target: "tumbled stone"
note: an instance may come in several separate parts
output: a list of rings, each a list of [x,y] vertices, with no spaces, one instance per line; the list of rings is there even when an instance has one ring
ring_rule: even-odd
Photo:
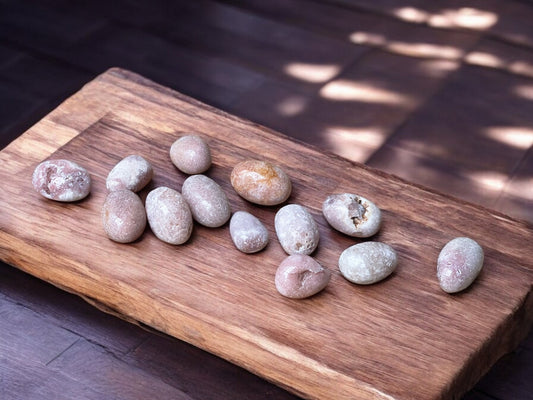
[[[373,202],[359,195],[346,193],[334,194],[327,197],[323,204],[323,214],[328,223],[335,229],[347,235],[354,237],[369,237],[375,234],[379,231],[381,224],[381,211]]]
[[[166,187],[159,187],[149,192],[146,199],[145,205],[148,222],[153,233],[161,240],[170,244],[177,245],[185,243],[191,235],[193,227],[193,221],[191,212],[187,203],[183,196],[176,190]]]
[[[237,193],[245,199],[253,203],[267,206],[280,204],[287,200],[291,193],[292,189],[292,185],[290,179],[286,173],[278,166],[266,161],[256,160],[246,160],[236,165],[232,171],[231,176],[231,183]]]
[[[213,228],[221,226],[227,222],[231,215],[230,205],[226,195],[220,186],[214,180],[204,175],[200,174],[189,176],[184,182],[182,188],[182,194],[186,200],[190,208],[194,220],[202,225]]]
[[[170,149],[170,157],[173,164],[181,171],[190,175],[204,173],[211,165],[212,161],[210,149],[206,141],[201,137],[197,135],[185,135],[176,140],[172,145]]]
[[[71,202],[80,200],[86,197],[90,193],[91,187],[91,179],[87,170],[74,162],[63,159],[43,161],[35,169],[32,176],[32,184],[36,191],[46,198],[57,201],[64,202]]]
[[[442,249],[438,257],[437,264],[437,276],[441,289],[448,293],[455,293],[463,290],[470,286],[479,274],[482,268],[484,260],[484,253],[482,248],[475,240],[465,237],[458,237],[447,243]]]
[[[142,235],[146,225],[146,214],[144,206],[138,195],[131,191],[126,189],[122,189],[108,193],[102,209],[102,217],[104,230],[109,238],[114,241],[121,243],[129,243],[134,241]]]
[[[230,234],[233,242],[237,248],[239,250],[245,253],[255,253],[265,248],[268,243],[269,237],[268,231],[258,218],[248,212],[242,211],[237,211],[232,215],[230,222]]]
[[[398,263],[398,258],[396,253],[392,247],[384,243],[371,241],[353,245],[343,251],[339,259],[339,268],[343,276],[348,280],[354,283],[364,285],[372,284],[381,281],[391,274],[395,269]]]
[[[318,225],[308,210],[303,206],[296,204],[290,204],[281,208],[275,215],[275,228],[278,239],[284,251],[290,255],[295,254],[304,254],[309,255],[315,250],[319,242],[319,234]]]
[[[153,169],[150,163],[140,155],[129,155],[116,164],[109,173],[106,180],[106,186],[109,191],[124,189],[130,190],[134,192],[138,192],[149,183],[153,175]]]
[[[330,280],[331,275],[330,271],[308,255],[296,254],[298,255],[290,255],[281,262],[275,274],[275,285],[279,293],[288,298],[301,299],[312,296],[321,291],[326,287]]]

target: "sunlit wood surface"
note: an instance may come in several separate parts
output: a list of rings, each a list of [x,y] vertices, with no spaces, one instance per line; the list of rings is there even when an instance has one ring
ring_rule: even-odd
[[[30,127],[81,86],[111,66],[123,66],[202,101],[340,155],[520,219],[533,221],[532,143],[533,55],[533,8],[530,1],[435,2],[345,1],[201,1],[189,2],[143,1],[89,2],[81,6],[65,0],[26,1],[0,0],[0,139],[2,147]],[[2,264],[0,284],[0,303],[3,318],[0,354],[5,361],[0,380],[20,389],[20,398],[69,396],[75,383],[86,389],[85,398],[100,398],[93,392],[112,388],[118,397],[142,397],[143,378],[165,393],[166,384],[183,392],[183,398],[203,398],[214,392],[222,398],[291,398],[279,389],[224,362],[168,338],[162,338],[100,313],[73,297]],[[497,364],[467,397],[479,399],[527,399],[531,392],[533,348],[530,336],[518,350]],[[112,380],[105,372],[110,369],[119,371]],[[83,363],[81,353],[93,361]],[[56,358],[62,367],[52,369]]]

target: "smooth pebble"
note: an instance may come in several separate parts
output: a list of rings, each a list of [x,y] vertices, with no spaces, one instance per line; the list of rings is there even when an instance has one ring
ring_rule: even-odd
[[[176,140],[172,145],[170,149],[170,157],[173,164],[181,171],[190,175],[203,173],[211,166],[212,160],[210,148],[206,141],[202,137],[195,135],[185,135]]]
[[[339,268],[343,276],[348,280],[354,283],[364,285],[372,284],[381,281],[392,273],[395,269],[398,263],[397,254],[391,246],[380,242],[370,241],[353,245],[342,252],[339,261]]]
[[[253,215],[245,211],[237,211],[231,216],[229,229],[232,240],[237,249],[245,253],[255,253],[265,248],[268,243],[269,237],[268,231],[261,221]]]
[[[87,170],[73,161],[62,159],[43,161],[35,169],[32,176],[32,184],[36,191],[46,198],[57,201],[64,202],[71,202],[80,200],[84,198],[90,193],[91,187],[91,179]]]
[[[309,297],[321,291],[326,287],[330,280],[331,274],[329,270],[323,266],[310,256],[298,254],[299,255],[290,255],[281,262],[275,274],[275,285],[279,293],[286,297],[296,299],[301,299]]]
[[[232,185],[237,193],[245,199],[255,204],[271,206],[280,204],[287,200],[291,193],[292,189],[292,185],[289,177],[282,168],[267,161],[255,160],[246,160],[236,165],[232,171],[230,179]]]
[[[150,163],[146,159],[139,155],[129,155],[117,163],[109,173],[106,180],[106,186],[109,192],[122,189],[127,189],[135,192],[139,191],[149,183],[153,175],[153,169]]]
[[[213,228],[221,226],[227,222],[231,215],[230,205],[226,195],[220,186],[212,179],[204,175],[199,174],[190,176],[184,181],[182,188],[182,194],[186,200],[190,208],[194,220],[204,226]]]
[[[335,229],[349,236],[366,238],[374,235],[379,231],[381,224],[381,211],[374,203],[364,197],[355,194],[345,193],[340,194],[334,194],[327,197],[323,204],[323,214],[328,223]]]
[[[108,193],[102,209],[102,217],[104,230],[109,238],[114,241],[121,243],[129,243],[134,241],[142,235],[146,225],[146,214],[144,206],[139,196],[130,190],[123,189]]]
[[[482,268],[484,260],[484,253],[482,248],[475,240],[465,237],[458,237],[447,243],[442,249],[438,257],[437,264],[437,276],[441,289],[448,293],[455,293],[463,290],[470,286],[479,274]]]
[[[184,197],[176,190],[166,187],[159,187],[150,191],[146,198],[145,205],[148,222],[152,231],[156,237],[165,242],[170,244],[177,245],[185,243],[190,237],[193,229],[193,221],[190,209]]]
[[[275,215],[275,230],[279,241],[284,251],[290,255],[297,254],[304,254],[309,255],[315,250],[319,242],[319,234],[318,225],[308,210],[303,206],[296,204],[290,204],[281,208]]]

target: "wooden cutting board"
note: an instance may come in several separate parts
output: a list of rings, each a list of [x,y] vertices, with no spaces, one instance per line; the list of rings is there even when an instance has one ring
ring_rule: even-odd
[[[533,246],[533,228],[495,212],[437,193],[292,140],[280,134],[205,105],[127,71],[115,68],[96,78],[0,153],[0,259],[54,284],[103,305],[129,319],[136,320],[223,357],[308,399],[428,399],[457,398],[470,388],[503,354],[512,350],[526,335],[533,320]],[[151,185],[140,194],[144,197],[150,189],[164,185],[180,190],[186,176],[172,166],[168,154],[171,143],[184,132],[196,132],[206,138],[212,150],[214,164],[207,174],[224,188],[233,209],[253,212],[268,228],[272,238],[266,250],[249,256],[234,249],[227,224],[217,230],[196,226],[190,240],[183,246],[172,246],[157,240],[148,228],[134,244],[119,244],[106,239],[99,214],[106,194],[105,179],[112,166],[128,154],[140,154],[153,163],[155,175]],[[308,300],[291,300],[278,295],[273,282],[276,268],[285,255],[275,236],[273,221],[278,207],[257,207],[241,199],[229,184],[230,171],[239,161],[250,158],[266,159],[281,165],[292,178],[294,189],[288,202],[306,205],[319,224],[321,239],[314,257],[334,273],[326,290]],[[341,251],[359,241],[331,230],[321,214],[321,206],[327,194],[351,191],[373,200],[383,211],[383,228],[374,239],[391,245],[399,253],[399,265],[393,276],[373,286],[357,286],[343,279],[336,266]],[[88,168],[94,181],[91,195],[80,203],[66,204],[45,200],[32,189],[31,176],[36,164],[48,158],[69,158]],[[453,295],[442,292],[436,279],[436,260],[442,246],[456,236],[470,236],[479,242],[485,250],[485,268],[469,290]]]

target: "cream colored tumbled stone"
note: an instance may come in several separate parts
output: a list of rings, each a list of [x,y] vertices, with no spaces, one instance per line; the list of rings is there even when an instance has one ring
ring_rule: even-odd
[[[398,258],[396,253],[392,247],[384,243],[371,241],[353,245],[343,251],[339,259],[339,268],[343,276],[348,280],[354,283],[364,285],[372,284],[381,281],[392,273],[395,269],[398,263]]]
[[[271,206],[280,204],[287,200],[291,193],[292,189],[292,185],[289,177],[282,168],[267,161],[255,160],[246,160],[236,165],[232,171],[230,179],[232,185],[237,193],[245,199],[255,204]]]
[[[323,214],[328,223],[335,229],[347,235],[354,237],[371,237],[379,231],[381,224],[381,211],[374,203],[364,197],[355,194],[345,193],[340,194],[334,194],[327,197],[323,204]]]
[[[191,134],[182,136],[173,143],[170,149],[170,157],[173,164],[181,171],[190,175],[203,173],[211,167],[212,160],[210,148],[206,141],[200,136]]]
[[[193,227],[193,222],[192,215],[187,202],[179,192],[173,189],[166,187],[159,187],[149,192],[146,198],[145,205],[148,222],[153,233],[161,240],[170,244],[177,245],[185,243],[191,235]]]
[[[32,185],[36,191],[46,198],[57,201],[64,202],[72,202],[80,200],[88,196],[91,188],[91,179],[87,170],[76,163],[72,161],[63,159],[56,159],[42,162],[35,169],[32,176]]]
[[[214,180],[204,175],[200,174],[189,176],[184,182],[182,188],[182,194],[186,200],[190,208],[194,220],[204,226],[213,228],[222,226],[230,219],[231,213],[230,205],[226,195],[220,186]]]
[[[237,249],[245,253],[255,253],[265,248],[268,243],[269,237],[268,231],[259,219],[253,215],[245,211],[237,211],[232,216],[230,220],[230,234],[233,242]]]
[[[437,276],[441,289],[448,293],[455,293],[463,290],[470,286],[479,274],[482,268],[484,260],[484,253],[482,248],[475,240],[465,237],[458,237],[447,243],[442,249],[438,257],[437,264]]]
[[[106,186],[108,191],[112,191],[126,189],[136,192],[140,191],[144,187],[149,183],[153,175],[153,169],[150,163],[140,155],[129,155],[117,163],[109,173],[106,180]]]
[[[319,234],[318,225],[308,210],[303,206],[296,204],[290,204],[281,208],[275,215],[275,228],[278,239],[284,251],[290,255],[295,254],[304,254],[309,255],[315,250],[319,242]]]
[[[330,280],[331,274],[329,270],[321,265],[318,261],[307,255],[298,254],[296,255],[290,255],[281,262],[275,274],[275,285],[279,293],[288,298],[301,299],[312,296],[321,291],[326,287]]]
[[[129,190],[122,189],[108,193],[102,209],[102,218],[104,230],[109,238],[114,241],[121,243],[126,243],[133,242],[141,236],[146,226],[146,215],[144,205],[138,195]]]

